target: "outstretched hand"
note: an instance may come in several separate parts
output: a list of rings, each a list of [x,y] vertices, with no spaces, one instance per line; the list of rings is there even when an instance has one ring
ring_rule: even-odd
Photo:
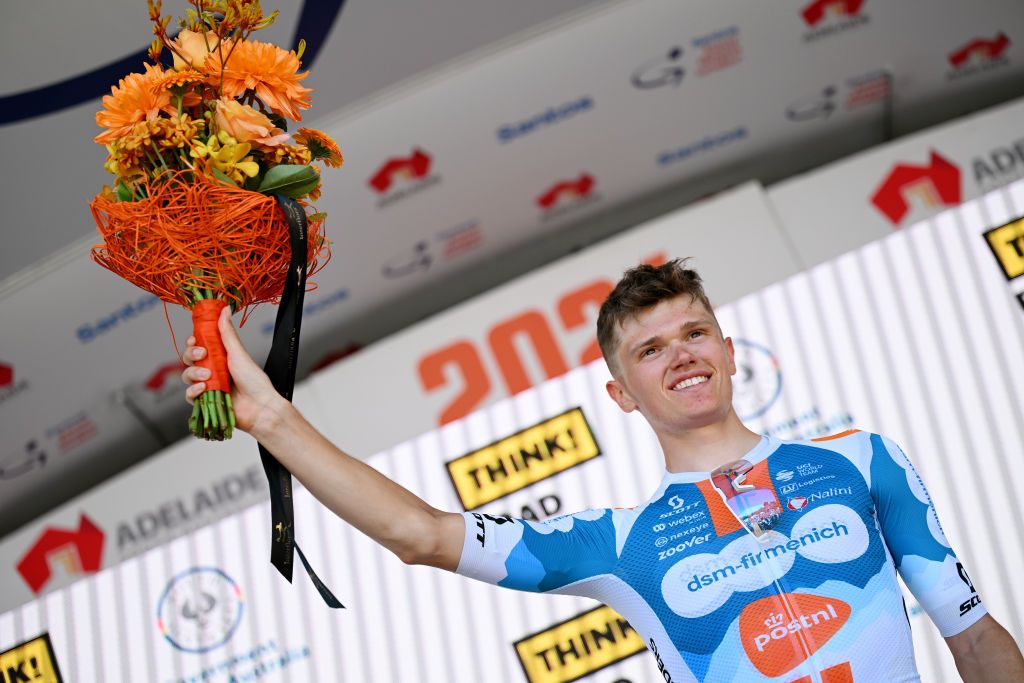
[[[283,398],[277,393],[268,377],[245,349],[230,319],[230,307],[224,307],[217,324],[227,354],[228,368],[232,382],[231,398],[238,428],[251,433],[261,421],[269,421],[275,417]],[[183,360],[188,367],[182,372],[182,379],[188,386],[184,397],[191,405],[205,389],[205,382],[210,376],[210,370],[193,365],[207,354],[206,348],[196,346],[196,338],[191,336],[187,340]]]

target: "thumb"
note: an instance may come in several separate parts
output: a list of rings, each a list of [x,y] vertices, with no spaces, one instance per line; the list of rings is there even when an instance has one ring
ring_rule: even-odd
[[[230,365],[239,364],[243,370],[249,366],[257,367],[254,361],[243,345],[231,320],[231,306],[225,306],[222,310],[218,322],[218,326],[224,346],[227,352]]]

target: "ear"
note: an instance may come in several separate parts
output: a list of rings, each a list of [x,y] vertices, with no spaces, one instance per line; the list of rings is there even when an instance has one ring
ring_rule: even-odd
[[[618,380],[613,380],[606,382],[606,389],[610,397],[615,401],[622,411],[628,413],[637,409],[637,404]]]
[[[728,361],[729,375],[735,375],[737,371],[737,367],[735,363],[735,356],[734,345],[731,337],[726,337],[724,340],[726,345]]]

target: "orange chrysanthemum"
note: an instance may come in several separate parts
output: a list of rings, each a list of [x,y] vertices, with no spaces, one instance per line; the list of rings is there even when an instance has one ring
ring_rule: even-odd
[[[172,113],[176,111],[171,102],[170,92],[158,85],[164,74],[162,67],[146,64],[146,74],[133,73],[120,80],[118,86],[112,87],[111,94],[102,98],[104,109],[96,113],[95,117],[97,124],[108,129],[95,137],[94,141],[104,145],[130,132],[134,124],[142,121],[156,119],[161,111]]]
[[[301,63],[295,51],[286,51],[272,44],[256,41],[243,40],[234,45],[225,44],[221,49],[210,54],[203,69],[214,75],[219,74],[221,66],[221,56],[227,59],[221,84],[221,97],[237,98],[247,90],[253,90],[260,99],[276,113],[296,121],[302,120],[299,110],[311,107],[312,100],[309,94],[312,90],[299,84],[310,72],[298,73]]]
[[[342,153],[334,140],[326,134],[315,129],[307,128],[299,128],[294,137],[296,142],[307,147],[310,151],[314,160],[322,160],[326,166],[337,168],[341,167],[344,162]]]

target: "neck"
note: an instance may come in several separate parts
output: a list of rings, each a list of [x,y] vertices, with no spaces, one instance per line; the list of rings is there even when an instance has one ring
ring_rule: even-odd
[[[666,467],[669,472],[711,471],[724,464],[737,460],[757,445],[761,436],[745,427],[733,411],[725,420],[701,427],[677,433],[658,435],[665,459]]]

